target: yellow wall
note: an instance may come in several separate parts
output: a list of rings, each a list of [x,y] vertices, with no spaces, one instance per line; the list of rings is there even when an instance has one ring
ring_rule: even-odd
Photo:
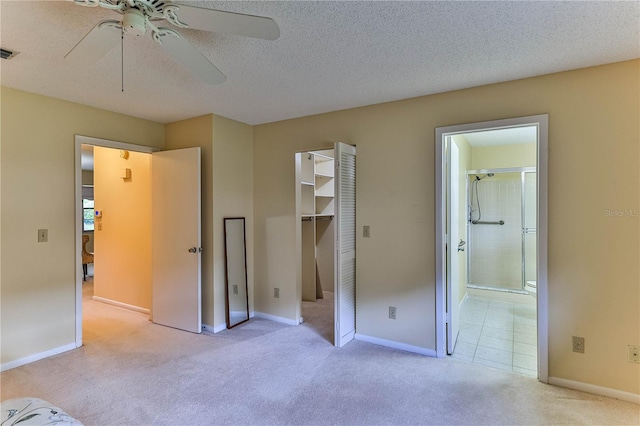
[[[100,147],[94,147],[94,178],[95,187],[94,191],[95,209],[102,213],[102,218],[95,218],[94,243],[94,296],[144,309],[151,309],[152,280],[151,251],[151,155],[146,153],[130,152],[127,159],[120,158],[120,150]],[[121,179],[121,173],[124,168],[131,169],[131,179]]]
[[[471,165],[470,169],[477,170],[483,169],[502,168],[525,167],[536,167],[536,152],[537,146],[535,142],[534,143],[524,144],[502,145],[482,147],[473,147],[471,157]]]
[[[357,225],[371,225],[371,238],[357,238],[357,333],[431,349],[435,348],[435,158],[434,135],[436,127],[545,113],[549,114],[549,375],[640,394],[640,365],[626,362],[626,344],[640,344],[640,238],[638,216],[610,217],[605,211],[639,209],[640,61],[636,60],[325,114],[257,126],[254,130],[254,178],[256,310],[295,320],[295,190],[294,153],[341,141],[357,145]],[[586,354],[571,353],[572,335],[586,337]],[[397,320],[388,320],[388,305],[397,306]],[[273,299],[272,287],[281,287],[281,298]]]
[[[202,235],[202,264],[201,268],[202,278],[202,320],[204,324],[214,325],[213,269],[213,180],[212,176],[213,160],[212,154],[213,132],[213,115],[205,115],[199,117],[172,123],[166,125],[166,149],[171,150],[192,147],[201,147],[201,153],[202,197],[201,201],[202,209],[201,217]]]
[[[2,87],[0,91],[2,107],[1,126],[1,192],[2,202],[1,315],[2,344],[0,362],[5,363],[64,346],[75,342],[75,255],[82,247],[75,247],[75,148],[74,135],[78,134],[161,148],[164,144],[164,125],[102,110]],[[49,243],[37,243],[38,228],[48,228]]]

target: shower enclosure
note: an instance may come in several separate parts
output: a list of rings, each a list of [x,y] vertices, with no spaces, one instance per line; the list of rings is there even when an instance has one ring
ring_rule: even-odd
[[[526,282],[535,283],[536,279],[536,213],[537,207],[536,172],[535,168],[522,168],[473,170],[467,172],[468,215],[467,220],[469,254],[467,258],[468,264],[468,287],[519,293],[525,293]]]

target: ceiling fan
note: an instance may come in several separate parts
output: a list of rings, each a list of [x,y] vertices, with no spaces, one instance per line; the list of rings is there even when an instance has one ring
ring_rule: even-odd
[[[188,68],[205,82],[211,84],[222,83],[226,79],[225,75],[189,42],[173,29],[157,26],[157,21],[165,21],[177,27],[224,33],[273,40],[279,39],[280,31],[278,26],[272,18],[195,7],[174,3],[170,0],[69,0],[78,5],[90,7],[100,7],[112,10],[122,15],[122,20],[109,20],[100,22],[65,56],[65,60],[75,64],[95,63],[119,43],[125,35],[143,36],[150,30],[153,39],[162,47],[178,62]]]

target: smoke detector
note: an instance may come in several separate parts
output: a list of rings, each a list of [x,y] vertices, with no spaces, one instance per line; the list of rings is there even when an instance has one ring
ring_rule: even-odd
[[[10,51],[10,50],[2,48],[0,48],[0,58],[3,59],[10,59],[18,54],[19,52]]]

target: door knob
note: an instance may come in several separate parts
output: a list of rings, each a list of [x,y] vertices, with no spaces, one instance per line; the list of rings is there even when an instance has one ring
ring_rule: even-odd
[[[187,250],[191,253],[197,253],[197,248],[195,247],[193,247]]]

